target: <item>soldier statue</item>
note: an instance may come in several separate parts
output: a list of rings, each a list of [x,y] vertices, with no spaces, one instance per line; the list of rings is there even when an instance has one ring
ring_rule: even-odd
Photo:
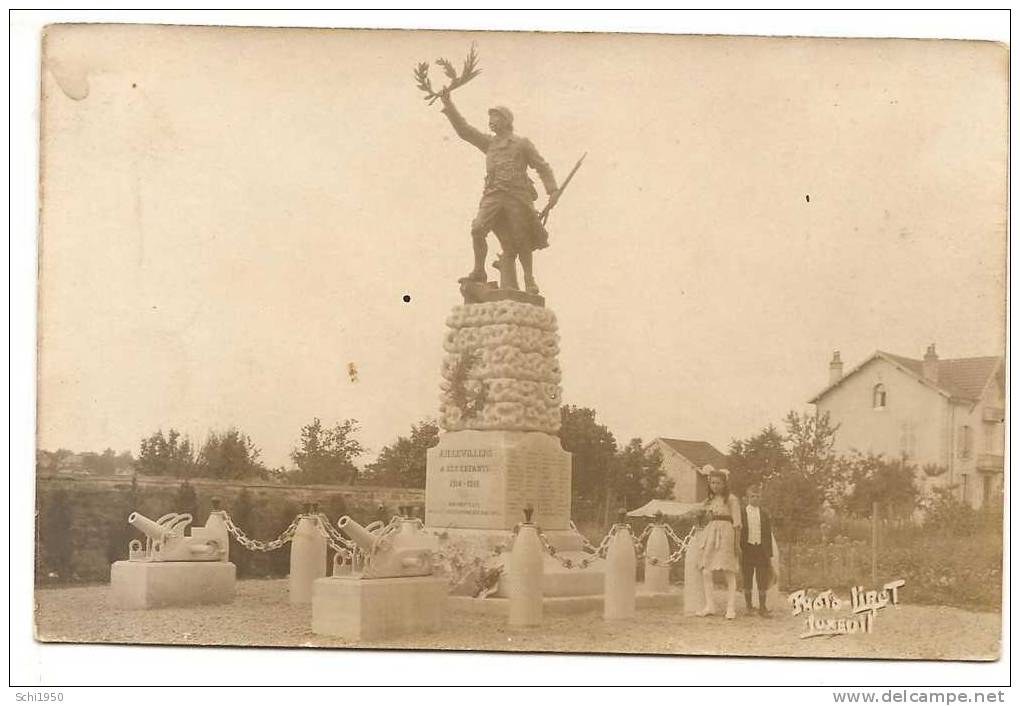
[[[548,233],[533,205],[538,196],[535,187],[527,173],[529,166],[536,171],[549,198],[549,209],[557,202],[560,193],[552,170],[530,140],[514,133],[512,112],[507,107],[497,106],[489,109],[489,128],[493,134],[486,134],[469,124],[456,108],[447,89],[440,93],[444,112],[458,136],[486,154],[486,174],[483,192],[477,214],[470,227],[474,256],[474,267],[464,280],[483,283],[487,281],[485,266],[488,233],[495,232],[503,251],[496,264],[500,271],[500,288],[519,290],[516,271],[516,260],[520,261],[526,293],[536,295],[540,292],[533,274],[533,251],[548,247]]]
[[[512,112],[507,107],[497,106],[488,110],[490,135],[468,124],[451,99],[451,91],[465,84],[480,73],[473,45],[460,73],[444,58],[435,61],[452,81],[446,87],[435,90],[428,75],[428,62],[418,63],[414,73],[418,88],[425,93],[425,99],[430,105],[439,99],[444,112],[458,136],[486,154],[486,178],[477,214],[471,225],[474,265],[470,273],[459,281],[466,298],[488,286],[485,266],[488,233],[494,232],[502,246],[502,253],[494,265],[500,272],[500,289],[519,291],[516,262],[520,262],[523,273],[525,293],[541,301],[533,270],[533,251],[547,247],[549,243],[546,221],[551,210],[583,161],[583,155],[560,187],[551,169],[531,141],[514,133]],[[536,171],[550,199],[540,215],[533,206],[539,196],[527,172],[529,167]]]

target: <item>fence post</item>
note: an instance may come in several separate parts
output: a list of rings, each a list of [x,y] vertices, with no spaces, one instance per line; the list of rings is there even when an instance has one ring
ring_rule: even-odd
[[[669,592],[670,561],[670,545],[663,524],[653,524],[645,545],[645,561],[644,582],[646,590],[652,593]]]
[[[326,575],[326,559],[328,551],[326,540],[318,528],[319,519],[310,514],[310,506],[306,504],[304,513],[299,520],[292,541],[290,553],[289,593],[290,603],[294,605],[310,604],[312,600],[313,585],[315,580]]]
[[[527,512],[527,522],[520,526],[510,554],[507,569],[509,608],[509,625],[516,627],[534,626],[542,624],[543,610],[543,550],[537,527],[530,523],[530,512]]]
[[[789,550],[787,553],[788,564],[787,579],[791,587],[798,585],[794,578],[794,569],[796,565],[795,554],[795,545],[792,541],[789,545]]]
[[[621,525],[610,540],[605,560],[604,591],[604,619],[609,620],[634,618],[636,610],[636,556],[634,538],[630,531],[629,525]]]
[[[878,528],[878,502],[873,500],[872,507],[872,511],[871,554],[871,582],[872,586],[876,586],[878,582],[877,579],[877,562]]]

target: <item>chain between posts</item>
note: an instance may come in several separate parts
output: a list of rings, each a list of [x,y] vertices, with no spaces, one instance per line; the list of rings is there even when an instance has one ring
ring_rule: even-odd
[[[684,556],[697,531],[697,527],[692,527],[685,537],[682,539],[677,535],[671,526],[664,524],[663,526],[669,539],[673,541],[678,547],[670,556],[668,560],[663,561],[655,557],[649,557],[648,561],[652,566],[669,565],[674,565]]]
[[[598,559],[604,559],[611,541],[616,534],[623,529],[631,530],[628,523],[615,523],[597,547],[591,544],[578,530],[571,520],[570,529],[581,538],[583,547],[589,555],[579,560],[560,556],[557,550],[551,543],[544,533],[539,530],[538,535],[544,551],[567,569],[585,569]],[[671,565],[677,563],[685,554],[698,528],[692,528],[682,540],[669,525],[663,525],[668,536],[678,547],[666,562],[654,557],[648,557],[648,562],[654,566],[666,564]],[[650,523],[634,540],[636,559],[645,558],[645,542],[653,527]]]
[[[543,532],[539,528],[538,536],[545,552],[559,563],[566,569],[584,569],[588,567],[598,559],[604,559],[608,550],[609,544],[617,532],[624,528],[629,529],[629,525],[617,523],[613,525],[598,547],[593,547],[581,534],[585,548],[590,547],[595,551],[589,551],[587,556],[578,560],[560,556],[557,549],[553,546]],[[571,528],[580,535],[575,526],[571,521]]]
[[[266,542],[250,538],[233,521],[227,512],[223,510],[225,527],[241,546],[250,551],[269,552],[277,550],[292,540],[300,520],[307,518],[314,519],[319,532],[326,540],[328,545],[346,562],[353,562],[360,555],[366,563],[370,562],[380,542],[376,541],[371,553],[366,553],[354,542],[344,537],[340,531],[332,526],[327,517],[322,513],[298,515],[276,539]],[[577,560],[561,556],[539,527],[537,533],[544,551],[566,569],[585,569],[599,559],[604,559],[611,541],[620,530],[631,527],[625,523],[615,523],[596,548],[578,529],[574,522],[570,520],[570,529],[581,538],[583,550],[589,555]],[[459,584],[470,571],[483,567],[483,557],[467,557],[465,552],[450,547],[446,551],[437,550],[436,555],[452,585]],[[648,562],[654,566],[675,564],[684,556],[698,528],[693,527],[682,540],[668,524],[663,524],[667,537],[678,547],[666,561],[653,557],[648,557]],[[644,543],[654,526],[649,524],[635,540],[635,550],[638,560],[645,555]],[[377,536],[381,539],[398,530],[404,519],[395,515]],[[505,551],[496,550],[495,554],[510,551],[521,525],[515,527]],[[419,529],[425,529],[422,520],[416,519]]]
[[[271,552],[279,549],[285,544],[292,541],[298,525],[302,519],[314,519],[319,532],[326,539],[328,546],[341,556],[344,561],[352,561],[358,549],[356,544],[342,536],[339,531],[333,529],[327,517],[323,513],[297,515],[287,528],[275,539],[267,542],[250,538],[246,533],[235,524],[226,511],[222,511],[224,515],[224,524],[229,533],[233,536],[242,547],[252,552]]]
[[[589,553],[598,553],[598,547],[592,545],[585,535],[580,532],[573,520],[569,520],[569,526],[571,531],[581,538],[583,549]]]
[[[236,526],[226,511],[222,511],[224,515],[224,523],[229,533],[234,536],[240,545],[250,551],[268,552],[277,550],[292,539],[302,515],[298,515],[284,531],[274,540],[266,542],[249,538],[241,529]]]

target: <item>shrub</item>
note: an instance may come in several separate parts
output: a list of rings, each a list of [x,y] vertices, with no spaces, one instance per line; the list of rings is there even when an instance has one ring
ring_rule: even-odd
[[[1002,564],[1002,531],[993,514],[963,509],[950,501],[944,501],[942,520],[929,516],[924,525],[882,523],[879,534],[877,576],[879,584],[896,579],[905,579],[904,600],[911,603],[945,605],[984,609],[1000,609],[1001,602]],[[871,547],[869,522],[836,517],[828,526],[827,538],[792,544],[781,545],[781,585],[787,591],[803,588],[846,590],[852,585],[871,587]]]
[[[928,531],[958,535],[972,535],[979,532],[1001,528],[1001,506],[978,511],[956,496],[957,485],[933,488],[931,494],[924,502],[924,526]]]

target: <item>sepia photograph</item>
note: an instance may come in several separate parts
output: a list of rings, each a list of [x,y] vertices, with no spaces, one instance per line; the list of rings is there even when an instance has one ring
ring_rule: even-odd
[[[921,39],[51,23],[42,30],[40,75],[34,578],[34,636],[43,643],[305,648],[901,660],[997,661],[1002,655],[1004,516],[1006,501],[1009,47],[1001,42]]]

